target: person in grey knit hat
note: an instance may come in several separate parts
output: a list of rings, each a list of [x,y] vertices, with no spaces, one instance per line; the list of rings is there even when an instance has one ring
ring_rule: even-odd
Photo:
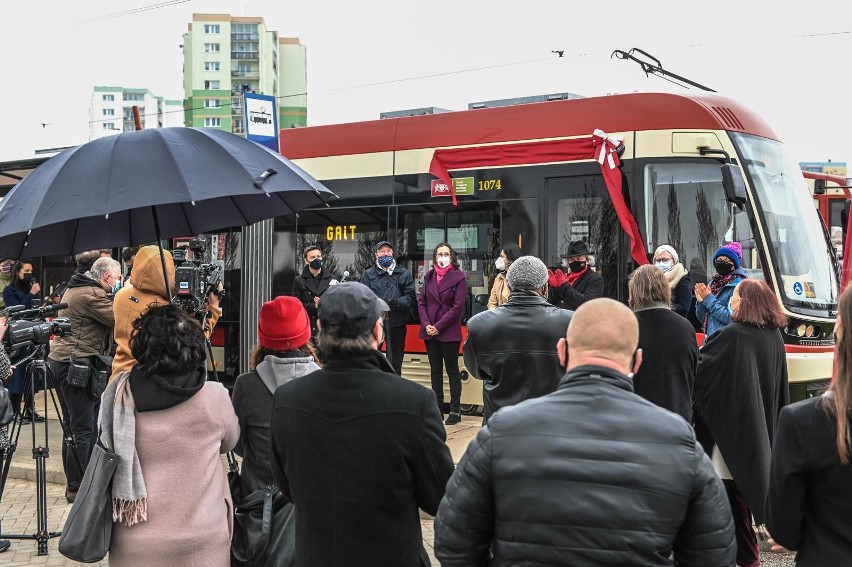
[[[564,374],[564,369],[559,362],[556,347],[558,340],[564,336],[574,312],[554,306],[546,300],[548,273],[545,265],[538,257],[522,256],[511,263],[506,276],[510,292],[509,299],[497,308],[477,314],[467,322],[468,334],[463,350],[465,367],[470,374],[483,381],[484,417],[486,422],[498,409],[553,392]]]
[[[507,273],[507,283],[511,291],[517,290],[536,291],[542,290],[547,284],[548,275],[546,265],[539,259],[533,256],[522,256],[513,262],[510,266]]]

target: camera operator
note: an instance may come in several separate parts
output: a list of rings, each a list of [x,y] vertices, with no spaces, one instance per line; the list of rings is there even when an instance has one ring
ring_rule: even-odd
[[[68,318],[71,324],[71,333],[55,337],[48,359],[48,367],[62,394],[63,409],[77,447],[77,451],[82,470],[77,470],[77,461],[65,444],[62,448],[62,454],[67,483],[65,496],[69,503],[74,501],[85,469],[96,440],[95,432],[100,400],[90,394],[87,382],[85,387],[74,386],[67,378],[73,360],[87,360],[97,367],[94,357],[107,354],[110,348],[114,323],[113,307],[109,295],[121,283],[120,264],[110,257],[105,256],[96,260],[88,271],[82,274],[76,273],[72,276],[62,299],[69,306],[58,314]]]
[[[6,308],[23,304],[26,310],[33,308],[33,300],[40,297],[41,290],[40,285],[35,279],[33,271],[33,263],[29,260],[18,260],[12,268],[12,276],[10,282],[3,290],[3,297]],[[29,391],[23,392],[25,378],[30,361],[16,366],[12,376],[7,385],[16,415],[16,420],[23,425],[32,421],[43,422],[45,418],[35,413]],[[30,351],[29,347],[22,347],[17,351],[16,361],[28,355]],[[23,396],[27,406],[21,414],[16,414]],[[36,393],[43,388],[43,384],[38,383],[34,385]]]
[[[115,296],[113,307],[115,322],[114,338],[117,345],[110,380],[123,371],[129,371],[135,362],[130,347],[130,337],[134,323],[150,306],[168,304],[174,289],[166,291],[159,248],[155,246],[142,246],[133,260],[133,272],[132,281],[121,288]],[[218,295],[210,292],[207,297],[206,313],[204,319],[205,334],[209,337],[221,314]],[[175,264],[171,252],[163,249],[169,284],[173,289],[175,282]]]

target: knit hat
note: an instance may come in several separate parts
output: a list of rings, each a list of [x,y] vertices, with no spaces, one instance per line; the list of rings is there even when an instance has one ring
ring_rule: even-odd
[[[539,258],[532,256],[522,256],[511,263],[507,272],[506,278],[508,286],[512,290],[523,290],[532,291],[540,289],[547,283],[548,279],[547,267]]]
[[[739,242],[734,241],[719,248],[713,258],[714,262],[720,256],[725,256],[731,260],[734,264],[736,269],[741,268],[742,254],[742,248]]]
[[[654,251],[654,258],[659,254],[664,251],[671,255],[674,263],[677,264],[679,261],[679,257],[677,253],[673,247],[669,245],[661,245]]]
[[[279,296],[270,301],[264,303],[260,311],[258,327],[258,338],[260,346],[272,350],[282,352],[296,349],[305,345],[311,339],[311,326],[309,317],[302,303],[294,297],[288,296]]]

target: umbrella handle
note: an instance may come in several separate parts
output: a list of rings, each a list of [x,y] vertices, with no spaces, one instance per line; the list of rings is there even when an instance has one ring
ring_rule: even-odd
[[[170,287],[163,249],[161,236],[156,207],[152,205],[151,209],[154,223],[157,242],[165,284],[165,292],[170,305],[172,302],[172,296],[170,292]]]

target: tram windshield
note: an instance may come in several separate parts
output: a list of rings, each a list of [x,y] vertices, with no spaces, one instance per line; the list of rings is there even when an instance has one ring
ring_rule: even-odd
[[[828,310],[837,309],[838,285],[830,249],[809,192],[800,170],[787,154],[785,146],[775,141],[751,135],[732,133],[732,138],[741,157],[757,199],[756,208],[760,214],[776,275],[783,286],[781,297],[786,306],[794,311],[798,308]]]

